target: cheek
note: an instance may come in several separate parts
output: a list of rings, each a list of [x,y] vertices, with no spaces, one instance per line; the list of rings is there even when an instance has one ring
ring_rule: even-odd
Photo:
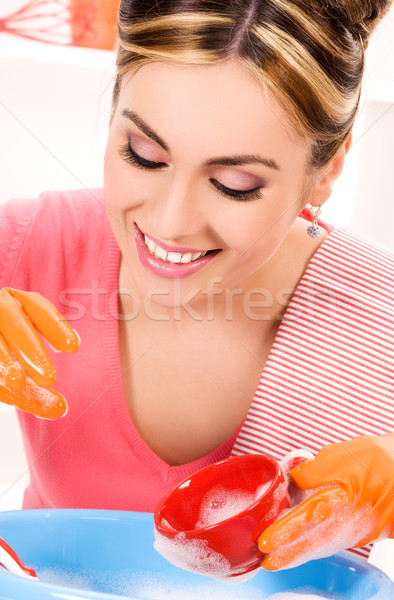
[[[107,206],[121,212],[137,206],[144,201],[141,192],[147,188],[141,184],[139,172],[120,157],[117,150],[108,145],[104,157],[104,191]]]
[[[224,239],[234,250],[238,255],[242,255],[246,257],[254,258],[256,253],[266,253],[271,248],[278,245],[283,236],[292,223],[293,216],[275,201],[261,199],[250,205],[240,206],[235,205],[221,221],[221,232]]]
[[[228,240],[237,258],[235,265],[237,272],[249,275],[264,265],[273,255],[282,243],[298,214],[298,208],[294,201],[283,202],[282,198],[277,197],[267,202],[262,201],[260,206],[256,206],[252,213],[244,216],[239,214],[231,220],[231,228],[227,228]]]

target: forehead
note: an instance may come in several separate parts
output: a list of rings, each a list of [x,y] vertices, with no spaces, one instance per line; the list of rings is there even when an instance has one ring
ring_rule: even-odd
[[[164,63],[150,63],[123,78],[117,109],[118,114],[125,108],[135,111],[171,145],[182,145],[183,141],[193,141],[197,145],[210,143],[215,145],[215,153],[226,154],[232,151],[243,151],[261,150],[267,143],[271,152],[285,144],[297,147],[298,151],[306,145],[291,126],[286,116],[266,90],[256,82],[243,66],[236,60],[228,60],[214,65],[179,65]]]

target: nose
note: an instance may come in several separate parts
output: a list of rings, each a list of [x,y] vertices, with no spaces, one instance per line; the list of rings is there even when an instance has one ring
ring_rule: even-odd
[[[204,216],[203,208],[198,196],[196,189],[192,182],[188,182],[184,180],[173,181],[159,197],[150,200],[148,222],[153,232],[163,241],[174,241],[189,237],[200,231],[203,226]]]

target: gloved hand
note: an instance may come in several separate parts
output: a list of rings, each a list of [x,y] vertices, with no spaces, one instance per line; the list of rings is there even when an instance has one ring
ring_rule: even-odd
[[[0,292],[0,401],[12,405],[43,418],[52,419],[62,416],[67,412],[67,404],[63,396],[52,388],[56,380],[55,370],[47,350],[38,332],[42,334],[56,351],[77,352],[79,345],[79,336],[51,303],[41,295],[35,292],[27,292],[4,287]]]
[[[348,441],[325,446],[313,460],[307,460],[290,471],[292,481],[298,490],[312,490],[312,495],[292,509],[266,529],[260,537],[258,543],[260,551],[265,554],[262,560],[262,567],[268,570],[275,570],[297,566],[315,558],[321,558],[352,547],[360,547],[378,539],[394,537],[394,433],[377,436],[361,436]]]

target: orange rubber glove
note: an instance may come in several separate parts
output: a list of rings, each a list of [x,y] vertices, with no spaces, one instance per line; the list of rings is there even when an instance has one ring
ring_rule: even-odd
[[[262,560],[262,567],[268,570],[276,570],[297,566],[312,559],[325,557],[352,547],[360,547],[378,539],[394,537],[394,433],[377,436],[360,436],[346,442],[326,445],[313,460],[308,460],[292,469],[290,474],[296,491],[307,490],[311,495],[267,528],[260,537],[258,543],[260,551],[265,555]]]
[[[12,405],[42,418],[53,419],[63,416],[67,411],[67,403],[63,396],[52,388],[56,380],[55,370],[47,350],[38,332],[42,334],[56,351],[77,352],[79,345],[79,336],[51,303],[37,292],[27,292],[4,287],[0,292],[0,401]]]

